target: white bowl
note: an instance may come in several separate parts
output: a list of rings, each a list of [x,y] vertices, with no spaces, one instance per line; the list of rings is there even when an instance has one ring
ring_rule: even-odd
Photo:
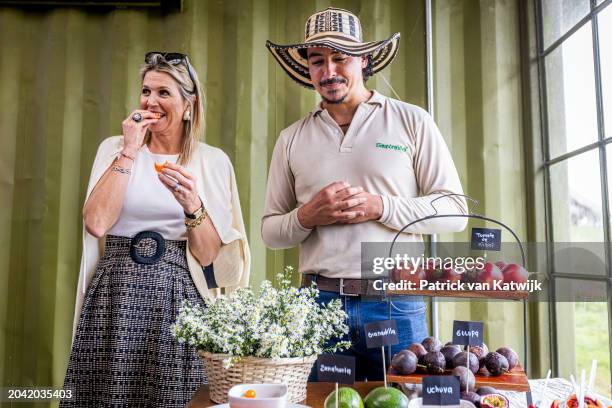
[[[411,400],[408,406],[408,408],[415,408],[428,407],[423,405],[422,404],[422,398],[416,398]],[[460,405],[459,405],[455,407],[466,408],[475,408],[474,404],[466,400],[460,400]],[[452,407],[454,406],[448,406],[450,407],[448,408]]]
[[[283,408],[287,407],[288,388],[286,384],[241,384],[233,387],[228,391],[229,404],[230,408]],[[247,390],[255,390],[256,398],[247,398],[243,396]]]

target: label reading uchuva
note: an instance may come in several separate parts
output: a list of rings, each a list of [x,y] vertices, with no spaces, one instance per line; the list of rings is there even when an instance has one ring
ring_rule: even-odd
[[[405,146],[391,144],[387,144],[378,142],[376,145],[377,148],[393,150],[404,152],[407,152],[408,148]]]

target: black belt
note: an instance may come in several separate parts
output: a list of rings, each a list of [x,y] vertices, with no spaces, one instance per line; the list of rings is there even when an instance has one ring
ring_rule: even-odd
[[[164,255],[166,251],[166,244],[165,240],[161,234],[151,231],[143,231],[133,237],[130,244],[130,255],[133,261],[140,264],[147,264],[149,265],[157,263]],[[138,253],[140,242],[146,239],[150,239],[156,242],[156,252],[151,256],[143,256]]]
[[[383,296],[384,292],[381,290],[375,290],[373,286],[375,279],[355,279],[333,278],[328,278],[323,276],[311,274],[304,274],[302,278],[302,286],[310,286],[312,282],[315,282],[319,290],[339,293],[340,295],[351,296]]]

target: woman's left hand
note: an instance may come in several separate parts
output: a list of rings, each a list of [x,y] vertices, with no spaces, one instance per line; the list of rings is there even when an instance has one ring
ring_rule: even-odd
[[[185,213],[192,214],[202,206],[196,187],[196,178],[182,166],[172,163],[167,163],[166,165],[158,175],[159,179],[174,196],[177,201],[183,208]]]

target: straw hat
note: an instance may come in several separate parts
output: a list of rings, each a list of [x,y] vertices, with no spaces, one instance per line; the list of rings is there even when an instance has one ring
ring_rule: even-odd
[[[347,55],[356,57],[371,54],[372,58],[372,74],[377,73],[391,63],[397,52],[401,33],[396,33],[384,41],[363,42],[361,25],[357,16],[346,10],[330,7],[323,11],[318,12],[309,17],[305,26],[305,42],[301,44],[285,45],[277,45],[268,40],[266,46],[284,70],[288,73],[290,77],[303,86],[314,89],[309,75],[308,68],[306,49],[312,47],[327,47]]]

